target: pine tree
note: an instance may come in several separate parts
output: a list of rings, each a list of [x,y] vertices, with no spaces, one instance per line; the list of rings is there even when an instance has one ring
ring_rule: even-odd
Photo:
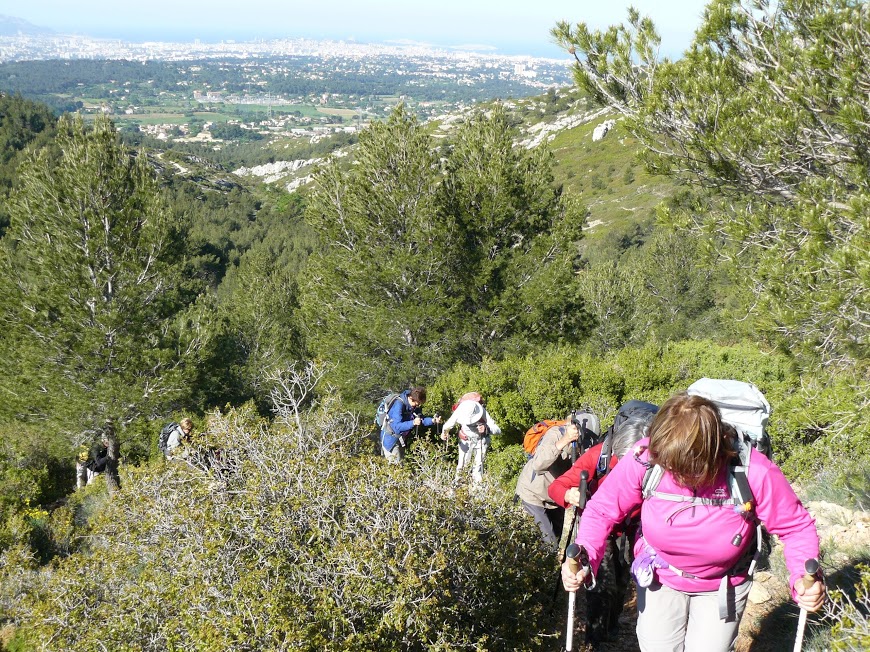
[[[433,377],[454,357],[456,348],[451,311],[459,302],[452,293],[458,284],[456,253],[449,247],[455,227],[437,208],[439,170],[433,139],[415,118],[399,107],[386,122],[375,124],[361,134],[355,162],[348,172],[334,159],[319,173],[306,218],[322,239],[322,248],[312,253],[301,287],[301,307],[309,344],[316,355],[336,365],[335,379],[349,392],[372,397],[386,387],[401,387]]]
[[[540,344],[581,339],[589,328],[572,274],[584,215],[553,186],[550,155],[541,150],[528,151],[513,144],[514,133],[504,109],[498,105],[489,113],[477,112],[462,124],[447,144],[439,146],[426,129],[400,107],[386,123],[376,124],[362,134],[356,159],[348,171],[334,160],[320,173],[308,212],[309,223],[319,232],[324,248],[313,253],[301,291],[301,304],[312,352],[337,365],[335,375],[346,388],[373,398],[378,391],[429,381],[459,360],[474,362],[509,351],[522,352]]]
[[[140,415],[151,415],[183,397],[187,389],[185,370],[194,363],[201,342],[193,321],[184,315],[189,296],[181,273],[185,251],[183,226],[162,203],[151,170],[144,156],[132,156],[122,147],[110,120],[101,117],[88,129],[79,118],[62,118],[58,125],[59,160],[53,161],[45,151],[31,155],[20,168],[20,183],[10,201],[11,224],[0,249],[0,351],[3,418],[40,422],[77,440],[88,433],[108,436],[114,464],[118,454],[116,430]]]
[[[734,286],[747,288],[752,295],[745,300],[757,332],[795,352],[802,350],[827,364],[867,359],[870,252],[870,161],[867,136],[870,123],[870,17],[867,3],[852,0],[782,1],[715,0],[705,9],[704,20],[691,47],[680,61],[658,60],[659,39],[652,22],[631,9],[628,24],[597,33],[581,22],[574,27],[560,22],[553,30],[554,37],[577,58],[575,73],[577,84],[624,115],[629,129],[646,146],[648,163],[656,171],[674,175],[715,190],[724,198],[716,210],[670,216],[675,225],[705,233],[711,246],[733,273]]]
[[[552,155],[543,148],[528,150],[514,144],[518,134],[502,104],[487,111],[477,111],[459,127],[449,154],[446,177],[442,188],[443,210],[454,218],[459,231],[453,245],[462,251],[459,261],[465,288],[462,310],[468,358],[479,360],[487,356],[499,357],[506,352],[523,353],[543,344],[578,342],[588,334],[589,320],[573,274],[585,215],[579,206],[566,200],[552,182]]]

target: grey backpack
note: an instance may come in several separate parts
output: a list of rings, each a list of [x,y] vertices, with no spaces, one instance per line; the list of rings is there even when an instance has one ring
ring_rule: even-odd
[[[733,426],[742,435],[749,440],[750,444],[769,458],[772,458],[772,446],[767,431],[768,420],[772,412],[770,405],[759,389],[752,383],[736,380],[703,378],[691,384],[686,392],[690,395],[698,395],[711,401],[718,407],[723,421]]]

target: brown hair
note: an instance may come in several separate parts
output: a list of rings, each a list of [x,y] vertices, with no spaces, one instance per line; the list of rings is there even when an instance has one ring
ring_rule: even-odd
[[[651,424],[649,449],[651,461],[667,470],[681,486],[695,489],[712,485],[723,467],[737,455],[733,442],[732,430],[723,424],[717,406],[703,397],[679,393],[670,398],[659,410]]]
[[[179,426],[183,429],[187,428],[188,429],[192,430],[193,428],[193,423],[191,419],[189,418],[183,418],[180,422]]]
[[[421,386],[416,387],[412,388],[408,396],[413,399],[418,403],[422,404],[426,402],[427,393],[426,388]]]

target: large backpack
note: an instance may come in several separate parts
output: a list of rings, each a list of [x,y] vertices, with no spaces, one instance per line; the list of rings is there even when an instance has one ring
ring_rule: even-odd
[[[175,422],[170,422],[161,429],[158,439],[158,449],[165,454],[167,453],[167,446],[168,440],[174,430],[179,427],[179,424]]]
[[[649,465],[642,481],[643,500],[655,496],[662,499],[679,501],[685,505],[711,505],[732,509],[756,525],[755,546],[747,572],[751,578],[765,548],[769,549],[769,538],[755,511],[755,499],[748,481],[748,474],[751,448],[756,448],[764,453],[763,446],[770,450],[770,441],[766,433],[766,426],[771,410],[769,403],[755,385],[741,381],[702,378],[688,387],[687,394],[705,397],[719,407],[722,420],[735,428],[738,460],[728,467],[729,498],[714,499],[673,495],[656,491],[665,471],[658,465]],[[723,593],[727,583],[727,578],[746,562],[742,559],[723,578],[720,588],[719,603],[720,619],[730,616],[733,605]]]
[[[551,427],[564,426],[568,424],[568,419],[561,420],[545,420],[538,422],[526,431],[523,442],[523,447],[528,457],[533,457],[538,444],[543,436]]]
[[[462,402],[468,401],[472,401],[484,404],[484,402],[480,393],[476,391],[466,392],[466,393],[462,395],[458,401],[452,405],[452,410],[455,411]]]
[[[704,397],[716,404],[723,421],[731,425],[748,440],[750,444],[768,457],[772,459],[772,449],[771,442],[766,430],[772,410],[770,405],[758,388],[752,383],[734,380],[702,378],[688,387],[687,394]]]
[[[395,401],[401,398],[401,393],[390,393],[385,396],[378,405],[374,419],[374,422],[381,431],[385,430],[389,433],[394,434],[389,419],[389,411]]]

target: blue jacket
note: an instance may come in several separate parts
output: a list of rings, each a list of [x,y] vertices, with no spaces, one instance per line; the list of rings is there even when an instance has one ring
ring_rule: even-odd
[[[391,405],[388,412],[388,418],[384,421],[385,427],[381,432],[381,442],[386,451],[391,451],[402,437],[405,442],[408,438],[408,434],[414,427],[414,410],[410,405],[408,399],[411,390],[405,390]],[[434,425],[433,417],[423,417],[422,425],[428,427]],[[391,429],[385,428],[388,422]]]

